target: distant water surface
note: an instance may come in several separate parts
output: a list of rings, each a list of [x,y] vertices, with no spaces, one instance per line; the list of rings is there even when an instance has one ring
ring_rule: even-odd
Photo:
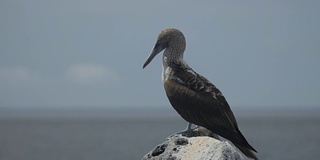
[[[9,115],[4,114],[0,115],[0,159],[3,160],[109,160],[125,160],[140,159],[149,151],[154,148],[157,144],[161,143],[170,135],[185,128],[186,124],[177,114],[122,114],[114,113],[103,114],[99,113],[86,116],[86,114],[75,115],[71,113],[67,113],[61,114],[58,113],[54,114],[15,114]],[[287,114],[255,113],[257,114],[241,114],[237,117],[240,129],[252,146],[258,150],[258,157],[263,160],[285,160],[318,159],[320,156],[319,148],[320,140],[320,113],[309,113],[303,114],[299,113]]]

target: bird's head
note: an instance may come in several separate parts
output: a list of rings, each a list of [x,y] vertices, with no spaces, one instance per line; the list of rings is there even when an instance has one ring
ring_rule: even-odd
[[[166,56],[169,56],[173,58],[182,58],[183,54],[184,51],[186,47],[186,43],[185,38],[182,32],[177,29],[172,28],[168,28],[161,31],[157,39],[157,41],[151,53],[144,64],[143,67],[144,68],[149,64],[156,55],[165,49],[166,49],[168,50],[169,51],[164,53],[169,55]]]

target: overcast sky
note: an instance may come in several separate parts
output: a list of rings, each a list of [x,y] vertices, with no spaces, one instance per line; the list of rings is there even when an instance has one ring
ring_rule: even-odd
[[[142,1],[120,0],[80,0],[76,1],[66,0],[0,0],[0,108],[13,107],[23,108],[36,106],[41,107],[130,107],[143,106],[153,108],[169,106],[161,80],[161,55],[157,56],[147,68],[142,69],[143,64],[150,52],[160,31],[165,28],[172,27],[180,29],[185,35],[187,42],[187,48],[184,58],[195,71],[211,80],[223,93],[232,107],[253,107],[257,108],[278,107],[320,107],[320,18],[320,1],[311,0],[301,1],[277,1],[182,1],[154,1],[146,0]]]

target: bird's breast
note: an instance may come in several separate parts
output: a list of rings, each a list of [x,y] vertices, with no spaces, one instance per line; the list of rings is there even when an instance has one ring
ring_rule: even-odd
[[[172,80],[182,84],[184,84],[183,80],[174,74],[174,70],[170,67],[166,66],[163,66],[162,75],[162,81],[164,82],[168,80]]]

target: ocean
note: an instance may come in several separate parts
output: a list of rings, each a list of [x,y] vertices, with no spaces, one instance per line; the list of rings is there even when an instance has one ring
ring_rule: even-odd
[[[2,112],[0,115],[0,160],[129,160],[140,159],[157,145],[165,141],[166,137],[184,129],[187,123],[176,113],[123,113],[119,112],[97,113],[84,113],[76,114],[72,112],[36,113],[6,113]],[[258,112],[260,113],[240,114],[236,116],[240,129],[251,145],[258,151],[257,155],[262,160],[290,160],[313,159],[320,159],[320,113],[308,112],[304,113],[298,112],[286,113]]]

